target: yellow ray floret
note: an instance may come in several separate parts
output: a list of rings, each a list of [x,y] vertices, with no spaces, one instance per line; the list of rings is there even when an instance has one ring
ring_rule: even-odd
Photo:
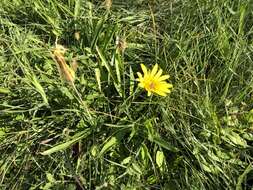
[[[159,72],[158,69],[158,65],[156,64],[151,71],[147,69],[145,65],[143,64],[141,64],[142,72],[143,70],[143,75],[139,72],[137,72],[139,84],[140,87],[145,89],[148,93],[148,97],[149,96],[153,93],[155,93],[162,96],[166,96],[169,92],[170,93],[173,86],[172,84],[166,82],[166,78],[167,79],[171,76],[167,75],[162,75],[162,69],[159,69]]]

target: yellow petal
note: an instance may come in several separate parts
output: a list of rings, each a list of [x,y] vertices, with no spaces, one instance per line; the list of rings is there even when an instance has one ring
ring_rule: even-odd
[[[155,79],[159,79],[162,74],[162,69],[160,69],[154,77]]]
[[[160,89],[165,88],[172,88],[174,86],[172,84],[168,83],[167,83],[163,82],[165,83],[160,83],[159,86]]]
[[[166,96],[166,93],[161,91],[156,91],[157,94],[162,96]]]
[[[157,90],[157,91],[168,94],[172,92],[171,91],[170,89],[163,89],[161,90]]]
[[[167,79],[171,77],[168,75],[165,75],[161,76],[159,79],[158,77],[158,81],[162,81]]]
[[[172,91],[169,89],[163,89],[159,91],[166,93],[170,93]]]
[[[144,75],[143,79],[144,81],[148,81],[152,80],[152,78],[149,73],[146,75]]]
[[[155,64],[155,65],[152,70],[150,75],[152,76],[156,76],[155,75],[157,72],[158,68],[158,64]]]
[[[148,96],[151,96],[151,91],[148,91]]]
[[[144,74],[144,76],[148,73],[147,70],[146,66],[143,64],[141,64],[141,67]]]

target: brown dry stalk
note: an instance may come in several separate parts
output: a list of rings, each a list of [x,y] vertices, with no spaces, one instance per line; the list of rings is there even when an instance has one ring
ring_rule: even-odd
[[[78,31],[74,33],[74,36],[77,41],[81,40],[80,39],[80,32]]]
[[[65,59],[64,55],[66,51],[66,50],[63,46],[59,45],[55,45],[57,46],[53,49],[52,56],[55,61],[57,65],[57,67],[61,77],[65,79],[73,88],[78,97],[79,101],[84,107],[89,118],[92,119],[89,108],[88,107],[86,103],[82,100],[82,96],[81,95],[78,91],[74,83],[74,73],[77,68],[77,61],[74,57],[72,64],[74,70],[72,72],[71,70],[68,66]]]
[[[57,67],[61,77],[63,78],[71,84],[74,82],[74,74],[72,73],[71,72],[67,64],[65,59],[64,54],[66,50],[63,46],[59,45],[58,45],[53,49],[53,53],[52,56],[56,63],[57,63]]]
[[[125,38],[123,38],[117,37],[116,40],[116,45],[118,50],[122,53],[124,53],[124,52],[127,47],[127,43]]]
[[[107,10],[111,10],[110,9],[112,5],[112,0],[105,0],[104,3]]]
[[[71,67],[73,68],[74,72],[76,72],[78,67],[77,58],[76,56],[75,59],[74,57],[71,63]]]

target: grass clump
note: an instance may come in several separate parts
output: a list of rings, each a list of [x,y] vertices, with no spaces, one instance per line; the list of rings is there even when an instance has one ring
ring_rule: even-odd
[[[14,0],[10,1],[2,0],[0,4],[0,125],[0,189],[123,189],[235,189],[239,190],[252,188],[252,110],[252,6],[250,1],[234,1],[230,0],[214,1],[200,1],[196,0],[176,1],[159,0],[155,1],[124,1],[116,0],[112,2],[69,0],[64,1],[54,0]],[[141,71],[141,62],[150,68],[158,64],[165,74],[169,74],[173,88],[171,93],[165,97],[153,95],[149,97],[137,84],[137,72]],[[52,52],[56,44],[64,46],[67,51],[59,55],[75,78],[69,83],[58,73],[57,60],[52,58]],[[78,64],[77,70],[70,68],[71,63]]]

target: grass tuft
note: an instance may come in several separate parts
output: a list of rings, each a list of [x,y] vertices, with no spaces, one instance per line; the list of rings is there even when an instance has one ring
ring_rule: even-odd
[[[253,139],[252,126],[253,121],[252,100],[253,87],[252,40],[252,2],[227,0],[214,1],[188,0],[184,1],[166,0],[93,1],[70,0],[1,0],[0,5],[0,176],[0,189],[70,189],[120,189],[124,190],[155,189],[171,190],[176,189],[231,189],[244,190],[252,188],[252,143]],[[163,73],[169,74],[173,89],[167,97],[150,96],[137,85],[136,73],[141,71],[141,62],[151,69],[156,63],[163,69]],[[59,73],[57,67],[59,61],[52,59],[52,50],[57,43],[67,48],[65,54],[60,55],[64,63],[75,76],[70,85]],[[74,68],[69,68],[72,62]]]

